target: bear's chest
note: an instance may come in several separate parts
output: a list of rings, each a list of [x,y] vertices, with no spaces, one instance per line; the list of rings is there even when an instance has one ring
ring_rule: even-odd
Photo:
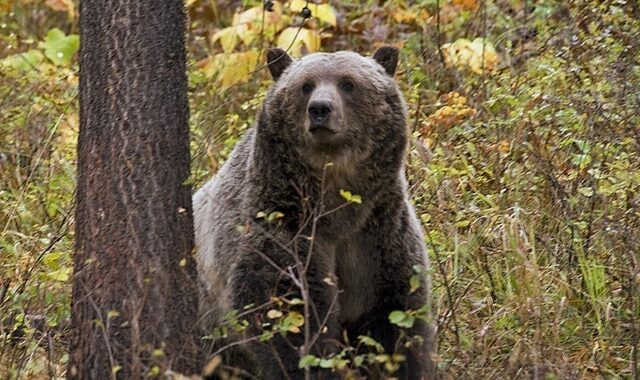
[[[339,297],[339,314],[341,322],[355,322],[375,305],[375,284],[377,280],[376,269],[378,265],[375,255],[372,254],[371,248],[365,238],[361,236],[357,236],[353,238],[343,241],[337,243],[335,249],[335,271],[338,279]]]

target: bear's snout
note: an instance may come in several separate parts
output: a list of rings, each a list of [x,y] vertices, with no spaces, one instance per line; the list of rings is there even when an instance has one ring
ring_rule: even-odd
[[[310,131],[319,128],[326,128],[326,124],[330,117],[333,110],[333,106],[331,102],[327,100],[314,100],[309,103],[308,108],[308,113],[309,119],[311,123],[310,127]]]

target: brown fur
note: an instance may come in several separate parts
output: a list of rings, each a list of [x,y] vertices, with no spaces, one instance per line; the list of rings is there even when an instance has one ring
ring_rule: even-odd
[[[314,345],[312,353],[326,356],[335,350],[334,342],[346,332],[353,344],[359,335],[369,335],[380,342],[388,352],[395,352],[400,332],[387,318],[392,310],[417,309],[429,301],[430,285],[427,277],[415,293],[408,292],[414,265],[428,266],[421,228],[408,198],[403,163],[407,147],[406,106],[393,78],[397,61],[397,49],[386,47],[377,51],[374,59],[347,52],[313,54],[294,61],[280,50],[271,50],[268,56],[272,75],[277,81],[268,94],[257,124],[238,145],[217,176],[196,193],[194,200],[199,269],[205,287],[204,310],[210,327],[220,322],[220,317],[231,308],[239,309],[248,304],[260,305],[275,295],[301,296],[295,283],[273,265],[298,273],[292,252],[310,265],[305,273],[312,302],[320,321],[313,318],[309,322],[313,334],[322,327],[319,322],[326,320],[328,329]],[[266,379],[281,379],[285,370],[291,379],[304,378],[298,364],[303,334],[290,334],[285,337],[277,335],[268,343],[247,345],[246,350],[255,363],[243,367]],[[408,359],[394,375],[402,379],[418,379],[425,373],[431,376],[432,330],[426,322],[418,321],[408,334],[423,336],[425,344],[408,350],[399,349]],[[338,192],[342,189],[360,195],[363,203],[347,205]],[[255,217],[260,212],[269,212],[279,211],[285,216],[274,224]],[[315,226],[309,217],[325,214]],[[382,375],[374,369],[367,377],[376,378]],[[336,377],[318,371],[314,377]],[[238,225],[251,227],[243,233],[238,231]],[[274,365],[280,359],[285,368]],[[251,331],[258,333],[260,328],[253,326]]]

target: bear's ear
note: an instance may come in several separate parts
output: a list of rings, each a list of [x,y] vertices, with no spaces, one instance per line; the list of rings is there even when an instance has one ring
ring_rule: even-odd
[[[391,46],[382,46],[376,50],[372,58],[377,61],[385,70],[388,75],[393,76],[396,70],[398,59],[398,48]]]
[[[286,68],[293,62],[292,58],[287,54],[287,52],[279,48],[270,48],[267,52],[267,59],[268,67],[270,71],[272,77],[276,82]]]

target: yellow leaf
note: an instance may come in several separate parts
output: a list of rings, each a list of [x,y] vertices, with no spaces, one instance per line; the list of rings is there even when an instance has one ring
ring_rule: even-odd
[[[249,79],[252,72],[257,67],[259,56],[257,52],[253,51],[234,53],[228,54],[224,53],[218,54],[210,58],[202,67],[203,73],[208,77],[216,79],[221,89],[224,90],[236,84],[245,82]]]
[[[244,44],[248,45],[258,36],[260,32],[265,32],[265,34],[276,33],[273,29],[278,30],[283,27],[282,22],[287,22],[280,16],[282,12],[282,6],[274,2],[274,12],[264,12],[262,7],[254,7],[234,15],[232,25],[216,32],[211,39],[212,44],[219,40],[224,52],[232,52],[241,39]],[[262,29],[263,22],[266,27],[272,28]]]
[[[51,272],[47,274],[48,278],[55,281],[65,282],[68,281],[71,270],[70,268],[61,268],[61,269],[54,271]]]
[[[249,24],[261,22],[263,13],[263,7],[254,7],[240,13],[235,14],[233,20],[233,25]],[[266,14],[271,12],[264,12],[266,16]]]
[[[7,13],[12,9],[14,1],[16,0],[0,0],[0,12],[7,12]]]
[[[165,355],[164,351],[161,349],[156,349],[152,351],[152,356],[157,358],[162,357],[166,356]]]
[[[291,0],[289,6],[290,10],[294,12],[299,12],[303,9],[307,2],[304,0]],[[311,5],[315,5],[313,4],[308,4]]]
[[[401,9],[397,9],[392,12],[392,16],[395,21],[399,23],[403,23],[407,24],[411,23],[415,21],[417,16],[415,12],[413,12]]]
[[[312,17],[315,17],[324,22],[335,27],[337,26],[337,22],[336,11],[331,5],[327,3],[321,4],[309,3],[307,6],[311,12]],[[292,0],[290,3],[290,8],[293,12],[298,13],[302,10],[307,3],[307,1],[301,0]]]
[[[253,39],[261,33],[264,33],[267,38],[273,38],[276,32],[284,28],[289,22],[288,18],[283,15],[282,5],[278,2],[273,2],[273,12],[268,12],[264,11],[263,7],[254,7],[242,12],[234,14],[232,26],[242,26],[238,34],[245,44],[249,44]]]
[[[491,71],[496,69],[498,62],[498,57],[494,47],[491,43],[482,38],[477,38],[469,45],[473,52],[473,58],[470,64],[471,70],[481,75],[483,66],[486,70]],[[484,61],[483,58],[483,52],[484,54]]]
[[[302,51],[302,47],[305,46],[308,51],[313,52],[318,51],[320,47],[320,35],[316,31],[304,28],[300,29],[301,28],[290,27],[281,32],[277,42],[277,46],[284,49],[289,49],[289,53],[295,56],[299,56]]]
[[[449,105],[456,106],[454,105],[462,106],[466,105],[466,97],[460,95],[457,91],[453,91],[443,95],[439,98],[439,102]]]
[[[339,193],[345,200],[346,200],[351,203],[361,204],[362,200],[360,195],[353,194],[349,191],[341,189],[340,188]]]
[[[320,20],[334,27],[338,26],[337,25],[337,19],[335,10],[328,2],[323,4],[317,5],[315,7],[316,9],[314,13],[312,8],[312,14]]]
[[[267,312],[267,318],[271,319],[275,319],[279,318],[284,314],[280,311],[275,309],[272,309]]]
[[[61,121],[58,130],[59,140],[62,146],[69,148],[74,148],[77,140],[77,134],[79,126],[79,117],[78,113],[74,112],[70,112]]]
[[[235,47],[238,41],[239,33],[242,33],[246,26],[231,26],[222,29],[216,32],[211,38],[211,42],[214,43],[220,40],[220,43],[224,52],[231,52]]]
[[[464,66],[470,59],[473,53],[469,46],[472,43],[467,39],[459,39],[454,42],[445,44],[441,47],[444,54],[445,64],[450,67],[453,66]]]
[[[107,314],[107,319],[111,319],[120,316],[121,314],[118,310],[112,309],[113,310],[109,310]]]
[[[475,115],[477,111],[466,104],[467,98],[454,91],[443,95],[439,98],[439,102],[444,103],[442,107],[438,109],[432,114],[427,117],[426,123],[422,126],[421,131],[425,135],[429,133],[435,128],[439,130],[446,130]]]
[[[478,0],[454,0],[451,2],[455,5],[456,5],[465,10],[475,10],[477,9],[479,5],[477,1]]]
[[[492,71],[496,69],[499,58],[492,44],[482,38],[476,38],[473,42],[466,39],[459,39],[452,43],[445,44],[441,47],[445,58],[445,64],[450,67],[455,66],[461,68],[467,68],[473,72],[479,74],[483,74],[483,68],[487,71]]]
[[[497,145],[497,150],[501,153],[505,154],[509,153],[510,149],[510,142],[506,140],[501,140]]]
[[[299,327],[304,325],[304,317],[301,313],[294,311],[290,311],[287,315],[287,322],[294,326]]]

